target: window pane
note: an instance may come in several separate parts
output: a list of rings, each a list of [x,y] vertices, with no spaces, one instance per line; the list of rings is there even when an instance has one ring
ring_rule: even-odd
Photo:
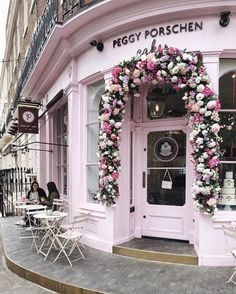
[[[236,71],[230,71],[222,76],[219,80],[219,97],[221,101],[222,108],[227,109],[235,109],[236,107]]]
[[[186,163],[186,134],[181,131],[168,131],[166,132],[150,132],[148,135],[148,154],[147,152],[148,160],[148,167],[185,167]],[[176,157],[168,161],[160,161],[163,150],[166,146],[169,148],[170,155],[175,152],[177,153]],[[170,143],[167,143],[169,139]],[[175,151],[174,148],[178,148]],[[166,143],[165,141],[166,138]]]
[[[149,119],[154,119],[172,117],[180,117],[186,115],[185,103],[182,98],[184,95],[184,90],[177,91],[173,89],[171,85],[167,84],[162,84],[164,85],[159,84],[161,85],[149,87],[148,91],[147,102],[147,115]],[[178,103],[175,102],[178,101]]]
[[[95,122],[98,121],[99,111],[99,105],[101,98],[101,97],[105,90],[105,85],[104,81],[100,81],[88,86],[87,114],[87,123]]]
[[[67,133],[68,118],[67,111],[67,104],[63,109],[63,122],[62,120],[63,126],[63,133]]]
[[[234,122],[236,118],[236,113],[224,112],[220,112],[221,124],[229,126],[228,127],[228,129],[222,129],[218,134],[222,137],[223,141],[221,144],[221,148],[225,151],[223,157],[221,157],[222,162],[223,161],[232,161],[230,160],[236,161],[236,139],[235,141],[236,135],[236,126]]]
[[[97,201],[92,198],[97,194],[98,190],[98,166],[96,165],[87,166],[87,201],[90,203],[96,202]]]
[[[153,170],[148,170],[147,181],[147,188],[148,186],[147,195],[147,200],[149,204],[167,205],[182,206],[185,204],[185,169],[178,169],[174,170],[174,169],[169,170],[170,175],[172,180],[172,189],[166,189],[162,188],[162,181],[164,180],[168,180],[166,176],[164,179],[165,170],[152,169]]]
[[[87,161],[89,163],[93,163],[98,162],[98,159],[96,154],[98,151],[99,130],[99,123],[95,123],[97,124],[89,125],[87,128],[87,136],[88,136],[87,140],[88,144]]]
[[[67,135],[64,135],[63,138],[63,145],[65,146],[62,146],[63,154],[63,163],[66,164],[67,162],[67,149],[68,147],[64,145],[67,145]]]
[[[67,167],[64,167],[63,170],[63,194],[66,195],[67,193]]]

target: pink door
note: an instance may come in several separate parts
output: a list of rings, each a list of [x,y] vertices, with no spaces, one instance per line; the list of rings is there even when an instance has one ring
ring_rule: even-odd
[[[144,154],[143,159],[143,175],[142,184],[143,198],[142,233],[143,236],[161,237],[174,239],[189,240],[190,224],[192,220],[191,203],[187,198],[192,196],[190,192],[191,186],[189,182],[188,167],[186,170],[186,157],[189,161],[189,156],[190,150],[185,130],[177,125],[171,127],[155,127],[143,129],[143,140],[144,144],[143,149]]]

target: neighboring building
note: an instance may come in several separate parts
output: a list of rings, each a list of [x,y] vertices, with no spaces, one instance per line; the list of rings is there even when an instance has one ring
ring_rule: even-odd
[[[236,202],[234,185],[231,178],[236,176],[235,159],[236,151],[234,139],[236,130],[234,124],[235,100],[236,42],[233,37],[236,20],[236,5],[235,1],[220,1],[181,1],[177,0],[153,1],[124,0],[116,1],[60,1],[52,0],[47,2],[47,7],[40,20],[24,65],[28,69],[22,85],[21,95],[41,104],[39,126],[39,140],[38,149],[52,151],[39,153],[39,176],[42,187],[51,179],[56,182],[63,197],[67,197],[70,204],[71,217],[76,214],[78,207],[89,209],[91,213],[86,242],[90,246],[111,252],[113,245],[127,241],[135,237],[149,236],[185,240],[193,244],[198,255],[200,265],[233,265],[233,258],[227,252],[222,228],[222,224],[229,225],[236,217],[235,207]],[[171,46],[190,52],[200,52],[212,82],[215,93],[219,94],[222,103],[221,118],[230,120],[231,130],[223,130],[221,134],[224,140],[223,147],[226,152],[220,163],[220,186],[227,175],[230,180],[230,198],[225,202],[221,202],[214,218],[194,209],[191,187],[194,181],[194,171],[191,161],[190,128],[186,125],[187,121],[184,101],[180,100],[184,93],[174,91],[169,84],[143,86],[140,98],[131,97],[126,106],[126,112],[121,134],[122,140],[120,148],[121,162],[121,171],[119,181],[119,198],[115,207],[102,206],[94,198],[99,189],[98,153],[100,100],[105,88],[105,83],[111,78],[114,66],[138,53],[147,52],[159,44]],[[162,188],[162,182],[166,178],[166,186]],[[168,180],[169,173],[172,181],[172,187]],[[20,146],[24,144],[16,140],[16,144]]]

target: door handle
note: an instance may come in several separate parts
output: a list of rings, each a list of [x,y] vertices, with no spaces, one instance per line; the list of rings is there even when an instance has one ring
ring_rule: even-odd
[[[143,171],[142,178],[142,185],[144,189],[146,186],[146,175],[145,171]]]

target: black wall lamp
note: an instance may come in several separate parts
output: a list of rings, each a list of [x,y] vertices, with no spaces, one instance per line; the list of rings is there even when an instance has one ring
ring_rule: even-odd
[[[230,11],[225,11],[221,13],[220,14],[220,19],[219,24],[223,27],[229,26],[228,25],[230,21]]]
[[[99,52],[102,52],[104,48],[104,44],[102,42],[98,42],[95,40],[94,40],[90,42],[90,45],[94,47],[96,47]]]

